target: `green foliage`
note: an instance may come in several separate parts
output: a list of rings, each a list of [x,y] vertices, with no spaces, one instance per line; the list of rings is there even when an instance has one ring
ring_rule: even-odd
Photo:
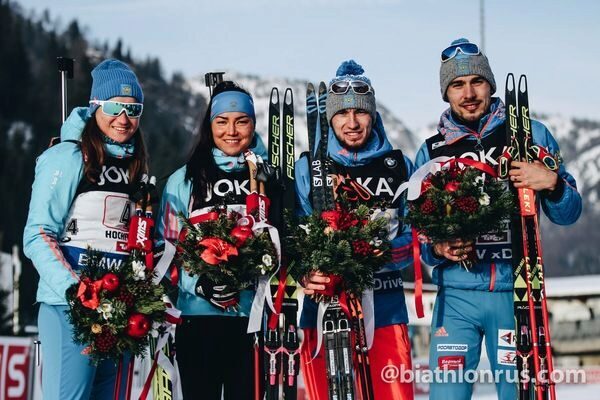
[[[66,314],[73,327],[73,338],[76,343],[87,345],[85,351],[94,363],[109,359],[117,362],[125,351],[137,356],[144,356],[148,343],[150,332],[146,332],[142,337],[129,336],[127,330],[129,319],[136,314],[143,314],[150,324],[164,322],[166,308],[163,299],[164,292],[162,286],[152,283],[153,275],[145,270],[141,257],[136,254],[131,255],[118,269],[108,269],[102,259],[104,253],[88,249],[86,266],[82,269],[79,282],[71,286],[66,292],[70,307]],[[101,280],[109,273],[117,276],[119,282],[116,289],[112,290]]]
[[[286,239],[286,245],[290,262],[290,272],[296,281],[301,281],[303,277],[313,271],[320,271],[326,274],[339,275],[343,280],[343,289],[352,294],[359,295],[365,290],[373,287],[373,274],[391,260],[390,250],[391,245],[388,239],[388,222],[386,218],[380,217],[369,219],[371,211],[368,206],[362,205],[353,208],[348,204],[338,204],[336,210],[326,211],[320,215],[315,214],[302,218],[298,222],[288,219],[287,223],[291,230],[290,234]]]
[[[423,183],[423,192],[418,199],[410,202],[406,222],[414,227],[422,234],[434,242],[458,238],[472,240],[484,234],[496,234],[504,230],[511,214],[516,209],[512,194],[507,190],[504,183],[484,174],[480,171],[472,167],[461,169],[457,167],[449,167],[429,176]]]
[[[255,283],[258,277],[271,273],[277,266],[277,254],[268,231],[254,232],[248,227],[243,228],[246,232],[241,235],[249,235],[245,241],[241,241],[232,235],[234,229],[239,232],[241,215],[234,212],[226,212],[224,207],[208,212],[214,219],[194,224],[182,215],[179,216],[183,226],[183,233],[177,243],[178,251],[176,261],[191,275],[206,276],[215,283],[225,285],[238,290],[242,290]],[[227,259],[221,259],[218,263],[207,258],[211,254],[227,255]],[[213,248],[209,243],[216,243],[219,248]]]

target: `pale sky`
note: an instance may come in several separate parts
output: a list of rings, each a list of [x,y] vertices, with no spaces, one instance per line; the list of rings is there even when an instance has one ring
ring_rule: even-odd
[[[209,71],[220,70],[318,81],[331,79],[341,61],[352,58],[362,64],[375,89],[377,100],[387,106],[411,129],[416,130],[439,119],[439,115],[448,106],[441,99],[439,88],[439,53],[454,39],[464,36],[480,44],[480,0],[433,1],[381,0],[107,0],[100,1],[63,0],[18,0],[24,8],[38,13],[47,8],[65,24],[76,17],[92,40],[115,42],[120,37],[138,59],[149,55],[159,57],[166,72],[180,71],[190,78]],[[600,68],[600,0],[485,0],[485,50],[495,74],[499,94],[503,96],[506,73],[528,74],[531,110],[535,112],[552,113],[599,120]]]

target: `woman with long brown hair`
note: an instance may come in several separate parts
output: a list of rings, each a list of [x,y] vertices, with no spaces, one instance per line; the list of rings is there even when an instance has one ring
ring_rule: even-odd
[[[64,292],[77,281],[77,271],[86,263],[86,252],[88,247],[104,252],[103,261],[111,268],[119,266],[126,256],[123,246],[127,239],[129,217],[131,210],[130,194],[147,170],[147,156],[139,123],[143,108],[143,92],[135,74],[127,65],[117,60],[105,60],[92,71],[93,80],[89,106],[75,108],[61,127],[61,142],[46,150],[37,161],[28,218],[24,233],[24,252],[33,262],[40,276],[36,300],[40,303],[38,324],[43,356],[42,389],[44,399],[112,399],[117,369],[112,361],[105,361],[94,367],[82,352],[85,347],[72,342],[72,328],[65,313],[69,306]]]

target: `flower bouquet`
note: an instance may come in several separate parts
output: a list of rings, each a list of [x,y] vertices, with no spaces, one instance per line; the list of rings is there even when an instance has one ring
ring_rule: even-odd
[[[291,227],[291,234],[286,242],[291,262],[291,271],[294,277],[298,281],[311,272],[317,270],[331,277],[331,290],[323,293],[324,296],[330,297],[344,291],[359,298],[365,290],[373,287],[373,274],[391,260],[390,250],[391,244],[388,239],[388,219],[381,217],[370,218],[373,210],[367,205],[349,201],[346,196],[338,196],[334,209],[324,211],[319,214],[314,213],[300,221],[300,224]]]
[[[125,352],[129,352],[132,356],[143,356],[148,343],[150,331],[154,323],[159,323],[165,321],[165,305],[163,301],[164,292],[162,286],[154,284],[152,272],[146,268],[144,261],[135,253],[127,258],[119,268],[109,268],[103,261],[103,253],[88,248],[87,262],[81,271],[79,282],[71,286],[66,292],[70,307],[67,315],[74,328],[74,342],[88,346],[84,350],[84,354],[88,354],[94,364],[106,359],[118,361]]]
[[[252,216],[245,216],[233,211],[228,211],[225,206],[219,206],[204,214],[191,218],[186,218],[180,215],[183,227],[177,242],[177,252],[176,259],[185,271],[192,276],[206,277],[218,285],[226,285],[233,290],[240,291],[254,284],[257,278],[275,271],[278,267],[278,259],[277,252],[268,231],[261,229],[253,229],[257,224]]]
[[[498,233],[506,228],[507,221],[514,209],[513,197],[502,182],[495,179],[495,171],[485,165],[466,160],[463,165],[460,158],[446,162],[439,171],[428,174],[421,183],[420,195],[416,198],[408,201],[408,213],[405,220],[415,228],[420,236],[431,242],[437,242],[455,239],[473,240],[484,234]],[[469,261],[464,266],[469,267]]]

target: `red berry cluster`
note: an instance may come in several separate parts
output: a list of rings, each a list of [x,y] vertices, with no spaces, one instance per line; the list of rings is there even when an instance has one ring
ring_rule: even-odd
[[[478,201],[474,198],[474,197],[470,196],[468,197],[464,197],[456,199],[454,202],[455,207],[460,210],[467,213],[474,213],[478,211],[479,205]]]
[[[436,207],[434,202],[430,199],[426,198],[422,205],[420,207],[421,212],[425,214],[431,214],[435,212],[436,211]]]
[[[352,246],[354,254],[362,256],[367,256],[372,252],[372,248],[370,244],[364,240],[357,240],[352,242]]]
[[[109,327],[105,325],[102,329],[102,332],[96,337],[95,343],[96,349],[100,352],[104,353],[108,352],[112,350],[116,344],[118,340],[116,336],[111,332]]]
[[[133,294],[124,288],[123,290],[121,290],[117,298],[119,300],[125,303],[128,308],[134,307],[135,303],[135,298]]]

